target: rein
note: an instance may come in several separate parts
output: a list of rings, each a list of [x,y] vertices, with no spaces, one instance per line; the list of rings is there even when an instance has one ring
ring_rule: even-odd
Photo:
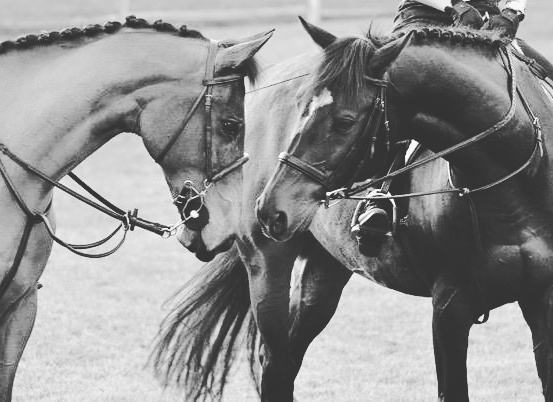
[[[541,124],[538,117],[533,113],[523,94],[517,87],[516,69],[514,67],[511,51],[505,50],[510,80],[510,93],[511,105],[504,118],[485,131],[455,145],[411,164],[403,168],[376,179],[370,179],[354,187],[342,188],[326,193],[326,199],[320,202],[327,207],[334,205],[329,202],[336,200],[347,200],[396,199],[450,193],[455,193],[464,196],[490,189],[510,179],[524,170],[531,164],[539,149],[543,154]],[[481,141],[494,134],[508,124],[514,116],[516,111],[517,92],[521,99],[522,103],[531,120],[534,127],[534,148],[532,154],[524,164],[514,171],[503,177],[491,183],[472,189],[461,187],[423,192],[396,195],[360,196],[356,195],[379,183],[392,179],[445,156]]]
[[[126,212],[107,200],[86,184],[72,172],[67,175],[104,205],[98,203],[80,194],[68,187],[56,181],[41,171],[24,161],[8,149],[4,144],[0,143],[0,152],[26,170],[49,184],[58,188],[73,197],[107,215],[121,222],[119,226],[102,240],[93,243],[82,245],[69,244],[60,239],[55,235],[51,224],[46,215],[48,210],[41,212],[35,211],[28,207],[7,172],[4,165],[0,160],[0,173],[8,187],[16,199],[19,206],[28,218],[36,223],[43,222],[52,238],[59,244],[78,255],[93,258],[98,258],[110,255],[117,251],[125,240],[126,232],[138,227],[154,233],[166,238],[170,237],[176,233],[176,228],[163,225],[137,217],[138,209]],[[124,236],[112,250],[99,254],[91,254],[85,253],[79,250],[89,249],[103,245],[122,229],[124,229]]]
[[[310,73],[306,73],[297,76],[270,84],[262,87],[256,88],[246,92],[246,94],[248,94],[262,90],[276,86],[287,82],[302,78],[310,75]]]

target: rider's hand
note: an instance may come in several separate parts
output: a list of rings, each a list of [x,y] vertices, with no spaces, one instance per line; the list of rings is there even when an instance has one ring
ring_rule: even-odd
[[[483,26],[484,22],[482,16],[477,9],[472,6],[466,2],[462,0],[452,0],[453,7],[447,7],[445,11],[450,13],[454,21],[454,26],[466,26],[475,29],[479,29]]]
[[[515,38],[518,29],[519,23],[525,16],[515,11],[507,8],[501,11],[501,15],[495,15],[491,17],[489,21],[484,28],[488,30],[495,30],[499,32],[500,36],[505,37],[511,38],[511,39]]]

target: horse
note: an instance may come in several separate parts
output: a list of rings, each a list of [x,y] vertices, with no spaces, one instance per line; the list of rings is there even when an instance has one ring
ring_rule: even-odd
[[[268,68],[246,102],[247,130],[245,147],[254,156],[245,173],[242,221],[235,247],[211,261],[174,299],[173,309],[162,326],[152,357],[157,374],[164,382],[182,385],[191,401],[221,394],[239,342],[247,333],[251,367],[257,362],[257,349],[261,341],[261,399],[265,401],[292,401],[293,383],[309,344],[332,318],[343,289],[353,272],[396,291],[434,299],[433,329],[439,397],[443,400],[468,400],[466,358],[469,329],[482,314],[507,302],[518,301],[532,333],[539,376],[547,400],[551,400],[551,329],[548,324],[551,313],[550,230],[547,224],[551,216],[550,159],[551,103],[543,98],[543,90],[525,67],[513,61],[512,71],[499,61],[501,43],[491,34],[447,30],[419,30],[393,41],[370,36],[366,38],[339,38],[310,24],[304,24],[313,38],[323,49],[322,55],[302,56]],[[454,191],[397,200],[402,219],[395,235],[387,239],[378,258],[361,255],[349,225],[356,205],[344,201],[328,209],[318,207],[328,189],[320,182],[334,176],[335,185],[350,179],[366,149],[380,150],[371,155],[376,163],[388,143],[373,125],[386,119],[398,143],[412,137],[428,148],[416,156],[416,160],[428,162],[394,179],[393,194],[420,193],[456,187]],[[431,156],[491,126],[492,134],[484,141],[445,156],[447,161]],[[359,147],[357,154],[349,151],[367,127],[376,135],[375,146]],[[274,173],[268,161],[292,143],[292,148]],[[300,171],[289,169],[291,155],[314,166]],[[500,180],[492,188],[473,193],[469,190]],[[376,107],[390,112],[390,119],[372,114]],[[295,262],[295,277],[289,297],[291,272]],[[518,95],[512,88],[519,88],[525,102],[516,102]],[[509,84],[508,70],[520,77]],[[378,72],[386,75],[387,81],[366,76],[378,77]],[[388,102],[381,102],[386,86]],[[263,232],[279,239],[270,241]],[[261,191],[256,213],[253,208]]]
[[[86,245],[71,245],[55,236],[55,218],[52,203],[53,188],[59,187],[92,206],[121,221],[123,232],[141,227],[165,237],[178,236],[189,225],[199,232],[206,247],[203,251],[205,255],[226,248],[234,235],[219,224],[219,211],[239,209],[241,177],[241,167],[248,157],[243,153],[244,125],[244,77],[256,78],[254,55],[272,35],[271,31],[240,40],[216,41],[205,38],[200,32],[159,21],[153,23],[131,16],[123,24],[116,22],[26,36],[0,43],[0,87],[2,92],[0,118],[0,172],[3,184],[0,189],[0,212],[4,227],[0,241],[0,260],[2,271],[0,286],[0,357],[0,401],[11,400],[13,382],[18,364],[33,327],[37,308],[37,285],[55,241],[80,255],[103,257],[111,252],[91,254],[86,250],[103,244],[115,235],[115,231],[102,241]],[[97,149],[122,132],[134,133],[140,136],[148,153],[162,169],[181,218],[179,224],[169,227],[140,219],[135,211],[126,213],[107,201],[74,175],[75,180],[103,204],[93,201],[57,182]]]
[[[425,40],[428,32],[415,33],[388,48],[382,46],[368,61],[363,71],[369,76],[359,90],[348,93],[342,89],[345,82],[331,63],[321,70],[310,96],[319,96],[328,90],[332,100],[308,111],[288,152],[279,156],[281,161],[259,199],[257,212],[265,233],[278,241],[286,241],[309,226],[326,191],[349,192],[343,188],[364,158],[368,158],[366,175],[378,174],[387,151],[395,142],[415,139],[427,149],[414,164],[377,180],[370,180],[356,192],[389,178],[411,171],[403,183],[396,183],[394,194],[408,193],[397,207],[405,221],[395,236],[403,251],[383,249],[383,259],[399,256],[412,267],[433,300],[433,333],[439,397],[444,400],[467,400],[466,363],[469,330],[482,314],[507,303],[518,301],[533,335],[537,366],[546,400],[553,400],[553,373],[548,363],[553,355],[550,321],[553,310],[551,302],[553,274],[549,264],[553,255],[551,232],[551,161],[547,151],[552,145],[551,95],[545,96],[543,88],[524,63],[515,63],[515,52],[501,46],[474,46],[474,37],[461,34],[445,35],[438,29],[429,33],[434,40]],[[340,41],[329,39],[329,35],[313,31],[315,41],[330,52],[340,46]],[[374,280],[390,285],[386,279],[378,278],[375,271]],[[450,38],[458,43],[452,47]]]

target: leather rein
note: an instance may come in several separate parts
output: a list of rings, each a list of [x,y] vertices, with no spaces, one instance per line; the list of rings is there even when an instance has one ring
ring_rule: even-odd
[[[4,165],[0,159],[0,174],[20,208],[28,218],[12,267],[0,285],[0,296],[4,285],[13,279],[23,256],[33,225],[43,222],[49,234],[54,241],[77,255],[90,258],[99,258],[109,256],[119,249],[125,240],[128,231],[138,227],[156,234],[164,238],[168,238],[176,235],[179,227],[195,220],[206,210],[203,200],[206,192],[211,186],[242,166],[250,157],[246,154],[218,172],[213,172],[212,149],[213,126],[211,121],[212,97],[213,87],[237,81],[243,79],[243,75],[231,75],[213,78],[216,54],[219,44],[215,41],[210,41],[207,60],[205,77],[202,82],[203,88],[184,120],[180,129],[173,135],[155,160],[159,165],[185,130],[200,103],[204,99],[205,124],[204,131],[206,168],[206,177],[203,184],[205,190],[197,191],[190,180],[185,181],[182,190],[172,199],[181,212],[182,220],[172,226],[168,226],[143,219],[138,217],[138,210],[125,211],[110,202],[94,190],[72,172],[67,175],[99,202],[90,199],[62,184],[28,163],[8,149],[6,145],[0,143],[0,152],[24,169],[42,180],[103,213],[121,222],[117,228],[101,240],[88,244],[79,245],[67,243],[56,236],[52,225],[47,215],[51,205],[47,207],[45,211],[35,211],[27,205],[7,171]],[[108,242],[123,228],[123,235],[121,239],[111,250],[100,253],[90,253],[82,251],[98,247]],[[188,208],[187,213],[183,212],[188,204],[193,204],[195,209]]]

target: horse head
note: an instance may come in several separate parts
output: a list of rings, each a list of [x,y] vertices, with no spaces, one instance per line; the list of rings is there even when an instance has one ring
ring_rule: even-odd
[[[141,134],[147,149],[162,168],[182,220],[174,229],[178,234],[179,241],[203,261],[209,260],[217,253],[230,247],[234,235],[231,229],[236,226],[241,206],[242,165],[247,162],[248,156],[244,152],[244,104],[245,88],[243,80],[244,75],[255,80],[256,69],[253,57],[272,35],[272,31],[239,40],[215,41],[200,41],[195,52],[190,52],[188,73],[197,76],[196,80],[187,80],[174,85],[171,91],[174,95],[166,96],[167,102],[158,102],[157,107],[149,107],[142,115],[140,121]],[[160,86],[159,90],[167,89]]]
[[[325,192],[354,179],[361,180],[379,172],[389,141],[382,130],[383,108],[386,92],[386,82],[372,77],[372,66],[367,63],[379,46],[376,40],[354,37],[338,38],[326,31],[302,20],[304,27],[315,42],[322,50],[320,63],[312,73],[309,82],[302,90],[300,100],[302,112],[295,127],[295,135],[287,152],[280,153],[280,163],[257,203],[256,211],[265,233],[276,240],[286,240],[296,232],[306,229],[317,210],[318,202],[324,198]],[[372,160],[370,166],[360,166],[360,160]]]

